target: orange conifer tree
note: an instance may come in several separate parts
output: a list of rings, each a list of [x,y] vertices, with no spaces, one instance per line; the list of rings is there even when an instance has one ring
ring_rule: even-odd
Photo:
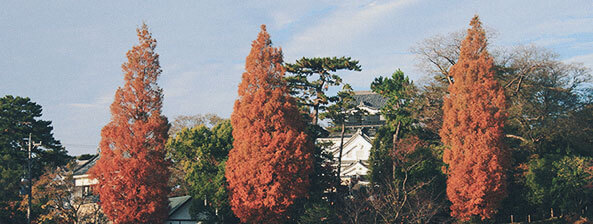
[[[471,27],[462,43],[459,60],[449,71],[455,82],[449,86],[449,95],[444,99],[443,114],[444,120],[440,135],[444,144],[449,147],[444,153],[443,158],[448,167],[447,194],[452,203],[451,208],[452,216],[465,220],[477,215],[482,219],[491,218],[496,212],[501,202],[506,195],[506,188],[505,173],[509,158],[508,153],[503,144],[503,125],[505,118],[506,101],[503,90],[494,78],[493,59],[486,50],[487,42],[484,31],[477,15],[470,22]]]
[[[299,113],[294,100],[289,94],[287,86],[283,78],[285,71],[282,65],[283,59],[281,49],[273,47],[264,24],[257,38],[252,44],[252,49],[246,60],[245,71],[238,89],[239,98],[236,100],[231,118],[234,142],[226,166],[226,175],[229,185],[230,203],[235,214],[245,223],[282,223],[288,219],[288,211],[297,199],[306,195],[309,184],[309,175],[312,169],[312,143],[304,132],[306,126]]]
[[[92,176],[99,181],[94,190],[100,195],[100,204],[104,213],[115,223],[162,223],[168,216],[167,181],[169,177],[168,164],[165,158],[165,144],[169,127],[167,119],[161,114],[163,90],[157,86],[157,79],[162,71],[159,64],[159,56],[155,53],[156,41],[152,37],[145,23],[137,32],[140,43],[127,52],[128,61],[122,65],[125,83],[123,87],[118,88],[115,94],[115,99],[111,106],[112,120],[102,129],[100,146],[101,150],[100,159],[90,172]]]

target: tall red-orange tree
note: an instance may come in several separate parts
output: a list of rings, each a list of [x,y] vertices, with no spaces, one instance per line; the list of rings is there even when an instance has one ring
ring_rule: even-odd
[[[239,98],[236,100],[231,118],[234,142],[226,166],[226,176],[229,184],[230,202],[234,213],[245,223],[283,223],[288,219],[290,206],[294,204],[296,199],[306,196],[309,183],[309,175],[312,170],[312,142],[305,133],[305,124],[301,117],[294,100],[290,95],[286,84],[283,78],[285,71],[282,65],[283,59],[281,49],[272,47],[272,43],[264,25],[262,25],[258,38],[252,44],[252,49],[246,60],[245,71],[238,89]]]
[[[444,144],[449,147],[444,153],[443,159],[448,166],[447,195],[452,203],[451,207],[452,215],[462,220],[466,220],[473,216],[478,216],[482,219],[491,218],[496,212],[501,202],[506,195],[506,188],[505,173],[508,163],[509,155],[503,144],[503,125],[505,118],[506,101],[503,90],[494,78],[493,60],[487,51],[487,40],[479,19],[476,15],[470,23],[471,27],[462,43],[459,60],[449,71],[455,82],[449,86],[449,95],[445,97],[443,109],[444,120],[440,135]]]
[[[104,213],[115,223],[162,223],[168,216],[168,202],[167,195],[169,191],[167,184],[169,173],[167,167],[168,163],[165,159],[165,144],[169,127],[167,119],[161,114],[163,91],[157,85],[157,79],[162,71],[159,64],[159,56],[155,52],[156,42],[145,24],[137,30],[139,44],[127,52],[128,61],[122,65],[125,83],[123,87],[118,88],[115,94],[115,99],[111,106],[111,121],[102,129],[100,146],[101,150],[100,159],[90,172],[92,176],[99,181],[94,190],[100,195],[100,204]]]

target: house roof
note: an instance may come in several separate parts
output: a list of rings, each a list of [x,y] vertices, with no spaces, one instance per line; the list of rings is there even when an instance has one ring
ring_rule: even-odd
[[[100,157],[100,154],[97,154],[90,159],[74,170],[74,175],[83,175],[87,173],[96,163]]]
[[[175,197],[169,198],[169,206],[170,210],[169,211],[169,215],[171,215],[184,205],[186,203],[191,200],[191,196],[178,196],[180,197]]]
[[[353,142],[355,141],[358,136],[359,136],[364,139],[364,140],[370,144],[372,144],[372,139],[365,134],[363,133],[361,129],[358,129],[355,134],[354,134],[351,136],[344,142],[343,147],[344,149]],[[333,154],[336,155],[339,153],[339,144],[337,145],[335,145],[333,149],[334,150]],[[348,153],[350,151],[345,151],[347,152],[343,152],[344,155]],[[352,150],[351,148],[350,150]]]
[[[365,171],[362,173],[367,173],[368,171],[368,163],[360,160],[343,167],[343,168],[340,175],[345,175],[349,173],[354,171],[355,172],[354,168],[358,167],[363,169]]]
[[[359,136],[364,139],[364,140],[370,144],[372,144],[372,139],[367,135],[359,128],[355,133],[349,135],[345,135],[344,138],[344,142],[343,147],[346,148]],[[339,137],[322,138],[318,138],[317,141],[320,142],[331,142],[333,145],[329,148],[330,152],[334,155],[336,155],[339,153],[339,149],[340,137],[338,136]]]
[[[387,99],[378,94],[374,93],[370,91],[355,91],[355,95],[353,97],[358,105],[362,105],[375,109],[379,109],[383,107],[386,103]]]

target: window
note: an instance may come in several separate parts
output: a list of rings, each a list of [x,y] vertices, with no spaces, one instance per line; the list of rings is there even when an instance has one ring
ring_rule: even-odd
[[[82,193],[83,196],[88,196],[92,195],[91,187],[89,186],[83,186]]]

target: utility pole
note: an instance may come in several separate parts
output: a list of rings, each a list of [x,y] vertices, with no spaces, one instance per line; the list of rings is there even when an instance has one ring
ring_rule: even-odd
[[[27,214],[27,218],[28,224],[31,224],[31,214],[32,194],[32,182],[31,167],[32,151],[32,147],[35,146],[35,147],[40,146],[42,142],[34,143],[32,141],[32,135],[30,132],[28,142],[28,201]]]

